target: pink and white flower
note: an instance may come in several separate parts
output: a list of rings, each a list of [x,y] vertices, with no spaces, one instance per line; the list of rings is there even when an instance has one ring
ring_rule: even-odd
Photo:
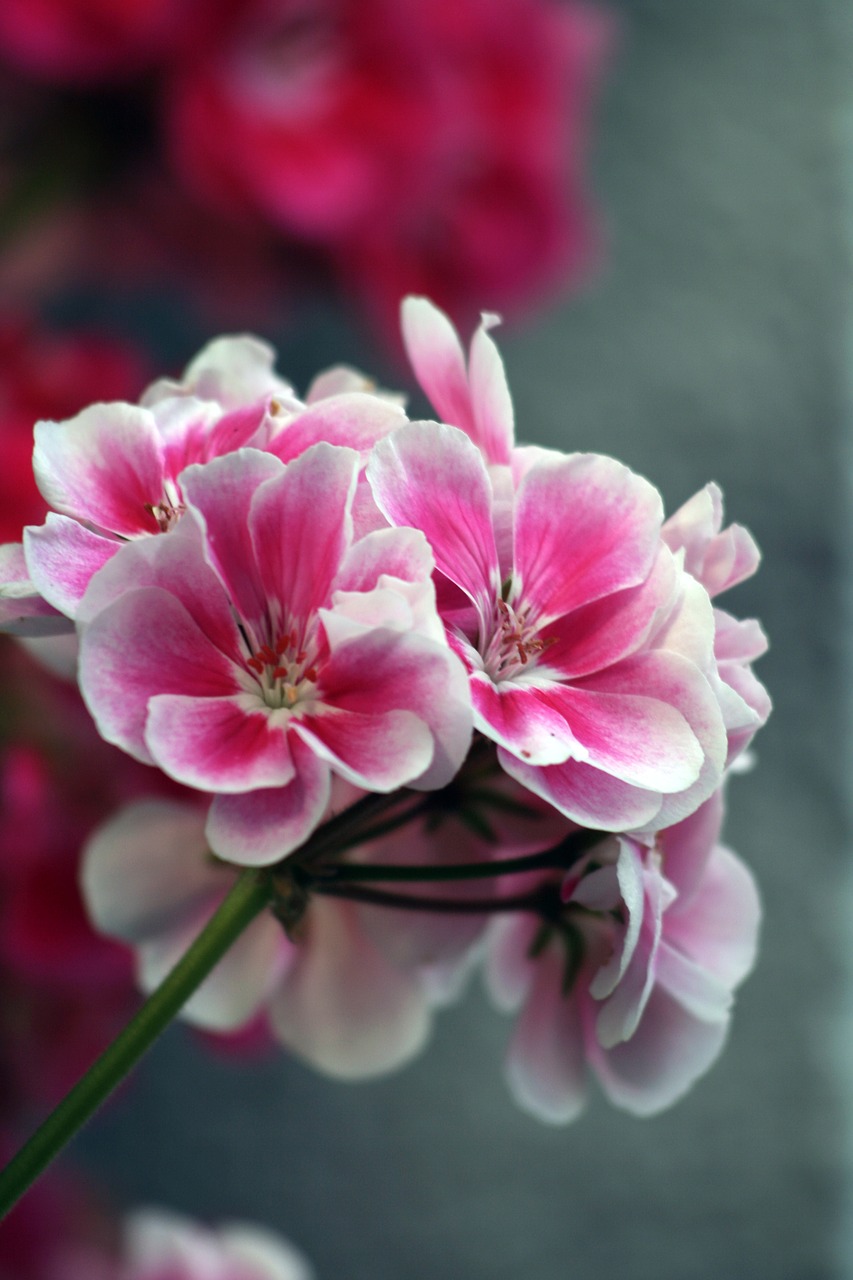
[[[424,300],[408,300],[403,322],[419,378],[442,412],[460,425],[410,423],[376,445],[367,470],[377,504],[391,524],[422,529],[435,553],[438,601],[450,643],[468,668],[476,727],[498,744],[505,770],[579,824],[615,830],[646,826],[664,813],[670,822],[694,808],[719,784],[726,746],[723,717],[707,673],[713,670],[713,623],[706,593],[690,581],[661,537],[662,507],[659,494],[649,483],[609,457],[513,447],[512,407],[499,355],[488,333],[489,316],[474,339],[468,370],[450,323]]]
[[[188,464],[201,463],[250,445],[289,460],[320,440],[365,450],[406,417],[397,397],[375,391],[357,372],[339,368],[317,378],[306,403],[299,402],[290,386],[274,373],[274,350],[257,339],[245,336],[213,340],[188,366],[181,383],[163,379],[150,386],[138,405],[119,402],[91,405],[69,421],[36,423],[33,465],[36,481],[50,509],[44,524],[25,529],[23,551],[11,544],[0,564],[0,624],[23,635],[70,628],[91,577],[127,542],[173,530],[185,507],[179,476]]]
[[[760,914],[758,895],[750,873],[735,855],[716,842],[723,813],[719,792],[686,821],[660,832],[650,845],[626,837],[610,839],[567,876],[561,890],[563,909],[550,925],[530,915],[495,922],[486,972],[492,997],[502,1009],[521,1010],[510,1048],[507,1066],[510,1087],[519,1104],[542,1119],[555,1123],[573,1120],[585,1106],[590,1072],[614,1104],[637,1115],[651,1115],[674,1103],[717,1058],[727,1035],[733,991],[753,967]]]
[[[380,530],[354,542],[351,510],[361,461],[355,451],[320,443],[286,466],[270,454],[246,449],[180,474],[186,514],[173,537],[132,542],[94,578],[82,609],[80,684],[102,736],[189,786],[214,794],[207,834],[216,853],[240,864],[265,865],[281,859],[304,840],[326,811],[332,773],[362,788],[383,793],[407,784],[430,790],[451,780],[466,754],[471,732],[471,713],[464,672],[444,642],[430,579],[432,559],[423,537],[412,530]]]

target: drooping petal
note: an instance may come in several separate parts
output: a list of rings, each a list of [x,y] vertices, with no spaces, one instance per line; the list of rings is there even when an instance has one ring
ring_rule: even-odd
[[[230,1224],[219,1232],[219,1239],[223,1250],[234,1270],[234,1276],[251,1280],[315,1280],[315,1273],[305,1257],[287,1241],[272,1232],[254,1225]]]
[[[168,693],[200,698],[230,696],[240,691],[236,668],[198,627],[183,604],[167,591],[157,587],[146,587],[123,594],[90,622],[81,640],[79,679],[81,690],[102,736],[146,763],[153,762],[144,737],[149,701],[155,695]]]
[[[151,411],[127,403],[95,404],[65,422],[38,422],[34,429],[33,467],[36,482],[47,503],[58,512],[89,521],[97,527],[127,536],[156,532],[158,527],[149,507],[162,501],[163,473],[160,440]]]
[[[614,1104],[638,1116],[648,1116],[658,1113],[677,1101],[712,1064],[721,1051],[727,1035],[728,1021],[705,1022],[695,1018],[661,988],[657,986],[652,992],[639,1027],[631,1039],[609,1050],[591,1049],[592,1063],[604,1091]]]
[[[662,509],[660,494],[646,481],[609,457],[588,454],[543,459],[527,471],[518,489],[516,498],[513,597],[524,601],[540,624],[616,591],[642,583],[651,570],[657,552]]]
[[[251,1019],[265,1002],[291,960],[290,947],[279,924],[271,914],[265,913],[254,920],[240,935],[182,1008],[180,1016],[193,1024],[212,1031],[226,1031],[242,1026]],[[138,946],[138,970],[140,984],[146,992],[156,989],[199,934],[210,912],[202,914],[179,930]]]
[[[150,799],[126,806],[96,830],[84,849],[82,865],[82,886],[88,912],[98,929],[131,943],[170,933],[220,900],[232,880],[227,868],[210,858],[204,831],[205,811],[201,806],[179,801]]]
[[[489,611],[500,590],[499,570],[491,513],[492,490],[481,453],[461,431],[434,422],[412,423],[391,434],[375,447],[366,472],[377,504],[392,524],[422,529],[433,551],[437,569],[460,587],[484,611]]]
[[[417,978],[392,966],[359,925],[359,914],[353,903],[328,901],[315,897],[303,922],[304,930],[295,964],[270,1002],[270,1018],[274,1031],[284,1044],[321,1070],[339,1079],[362,1079],[381,1075],[401,1067],[422,1049],[428,1035],[430,1018]]]
[[[521,1107],[542,1121],[555,1124],[567,1123],[577,1118],[587,1103],[587,1073],[582,1022],[577,1000],[563,994],[561,957],[555,949],[537,959],[533,987],[513,1032],[506,1063],[506,1073],[513,1097]]]
[[[285,785],[293,779],[295,770],[288,745],[285,712],[273,713],[259,701],[256,707],[247,707],[248,695],[200,697],[169,693],[150,698],[144,739],[152,758],[167,774],[183,784],[211,792],[232,793]]]
[[[667,916],[667,940],[730,989],[737,986],[752,969],[755,959],[762,907],[754,879],[746,866],[730,850],[717,845],[707,861],[701,883],[690,899],[683,904],[679,901]]]
[[[490,922],[484,968],[484,976],[489,996],[499,1010],[509,1013],[519,1008],[532,986],[536,973],[536,966],[530,963],[529,951],[536,935],[537,923],[533,916],[514,916],[494,917]]]
[[[628,961],[616,985],[599,1012],[595,1026],[598,1042],[607,1050],[635,1035],[654,987],[664,925],[664,913],[673,900],[674,892],[661,873],[657,860],[652,857],[651,865],[642,870],[642,902],[639,909],[635,907],[635,921],[639,916],[639,929]],[[631,854],[639,866],[639,855],[635,845]],[[589,993],[596,995],[593,982]]]
[[[701,964],[697,963],[677,948],[669,945],[669,938],[664,936],[657,954],[655,968],[655,977],[657,984],[676,1000],[688,1012],[702,1021],[713,1022],[726,1018],[732,1005],[732,992],[729,986]]]
[[[296,774],[286,786],[261,789],[241,794],[215,796],[209,812],[206,833],[212,850],[225,860],[244,866],[265,866],[277,862],[302,844],[322,820],[329,802],[330,788],[330,773],[328,764],[320,758],[294,734],[289,743]]]
[[[249,520],[256,562],[263,567],[267,599],[279,602],[283,617],[304,623],[329,603],[332,586],[344,556],[352,540],[351,506],[360,463],[356,451],[319,443],[287,465],[280,475],[260,486],[253,500]]]
[[[123,545],[120,541],[91,531],[75,519],[49,512],[43,526],[29,526],[24,531],[24,553],[32,581],[45,600],[68,617],[75,619],[80,603],[92,578],[115,554]]]
[[[679,899],[678,913],[691,900],[703,877],[708,860],[719,836],[724,816],[724,797],[722,788],[718,788],[710,798],[685,819],[658,834],[658,842],[664,861],[664,870],[667,878],[677,891]]]
[[[620,982],[633,958],[643,923],[645,899],[641,858],[635,842],[620,838],[617,862],[612,869],[618,888],[618,903],[625,915],[625,929],[621,945],[614,953],[610,960],[599,968],[589,984],[590,994],[596,999],[607,999]],[[589,884],[611,868],[602,868],[584,877],[571,899],[592,908]]]

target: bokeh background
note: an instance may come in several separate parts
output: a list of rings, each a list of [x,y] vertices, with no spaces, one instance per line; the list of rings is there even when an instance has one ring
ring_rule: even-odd
[[[248,1217],[273,1225],[299,1243],[325,1280],[396,1280],[618,1277],[622,1280],[837,1280],[853,1275],[853,888],[848,827],[850,735],[850,574],[851,243],[853,147],[853,20],[847,0],[609,0],[614,32],[607,68],[592,116],[589,173],[604,228],[597,263],[573,289],[499,332],[522,440],[613,454],[658,484],[670,511],[711,478],[723,486],[728,517],[752,528],[765,556],[763,568],[730,601],[736,614],[760,616],[772,645],[758,672],[774,696],[775,712],[755,744],[756,768],[730,785],[726,841],[753,866],[766,912],[760,962],[739,995],[728,1049],[711,1073],[673,1111],[650,1121],[633,1120],[598,1101],[569,1129],[545,1128],[515,1109],[501,1079],[501,1061],[510,1026],[488,1008],[479,984],[439,1019],[433,1044],[415,1064],[390,1079],[354,1086],[328,1082],[282,1054],[252,1062],[217,1052],[179,1028],[172,1028],[140,1068],[132,1088],[85,1132],[66,1163],[105,1184],[117,1205],[158,1202],[205,1218]],[[251,324],[252,296],[193,306],[163,280],[111,287],[66,280],[37,299],[43,314],[59,327],[96,326],[144,347],[155,369],[177,370],[214,331]],[[306,272],[280,302],[264,297],[256,324],[280,349],[279,368],[302,389],[315,371],[342,358],[411,391],[414,381],[348,292]]]

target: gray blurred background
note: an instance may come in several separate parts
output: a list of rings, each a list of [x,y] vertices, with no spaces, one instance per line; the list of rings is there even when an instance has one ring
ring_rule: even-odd
[[[587,1280],[811,1280],[853,1276],[853,882],[845,808],[850,737],[843,689],[846,574],[850,575],[848,500],[850,401],[850,182],[853,159],[853,25],[848,0],[622,0],[622,37],[599,116],[594,174],[609,228],[609,263],[593,289],[523,331],[501,333],[522,439],[614,454],[660,485],[670,511],[711,478],[725,489],[728,518],[750,525],[765,553],[764,569],[726,601],[735,614],[760,616],[773,643],[759,670],[777,705],[757,743],[758,767],[731,787],[727,842],[751,863],[762,887],[766,916],[760,965],[739,995],[729,1047],[715,1070],[675,1109],[654,1121],[635,1121],[597,1100],[577,1125],[545,1128],[513,1108],[500,1068],[509,1025],[488,1009],[479,984],[439,1021],[434,1043],[415,1065],[386,1081],[353,1087],[326,1081],[281,1055],[253,1066],[214,1055],[174,1028],[146,1060],[124,1105],[99,1118],[76,1146],[75,1156],[106,1177],[118,1202],[160,1203],[203,1216],[256,1218],[286,1232],[314,1261],[320,1280]],[[273,339],[281,349],[280,369],[303,387],[313,371],[342,358],[382,372],[363,335],[320,302],[310,300]],[[209,335],[161,303],[144,317],[170,367],[179,367]]]

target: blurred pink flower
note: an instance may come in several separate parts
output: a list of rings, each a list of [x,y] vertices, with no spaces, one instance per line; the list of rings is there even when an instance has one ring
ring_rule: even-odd
[[[508,0],[497,7],[488,0],[273,0],[255,0],[233,9],[233,18],[174,70],[167,99],[166,123],[176,170],[199,194],[248,221],[260,215],[279,230],[329,251],[345,280],[394,331],[398,298],[405,292],[425,291],[468,320],[473,298],[512,309],[562,285],[588,266],[596,241],[584,169],[591,100],[612,26],[600,9],[581,1]]]
[[[188,1218],[158,1209],[133,1211],[125,1221],[121,1259],[114,1280],[312,1280],[313,1272],[304,1256],[278,1234],[253,1224],[232,1221],[217,1228],[209,1228]],[[56,1280],[74,1280],[63,1276]]]
[[[568,873],[559,891],[562,906],[546,924],[531,914],[494,922],[486,968],[491,992],[500,1007],[521,1012],[510,1046],[507,1068],[511,1090],[519,1104],[542,1119],[557,1123],[574,1119],[585,1106],[590,1071],[614,1105],[639,1115],[651,1115],[672,1104],[709,1068],[721,1050],[727,1034],[733,992],[754,965],[760,910],[756,887],[743,862],[717,842],[722,816],[722,801],[719,792],[689,818],[644,843],[622,836],[594,848],[582,864]]]

